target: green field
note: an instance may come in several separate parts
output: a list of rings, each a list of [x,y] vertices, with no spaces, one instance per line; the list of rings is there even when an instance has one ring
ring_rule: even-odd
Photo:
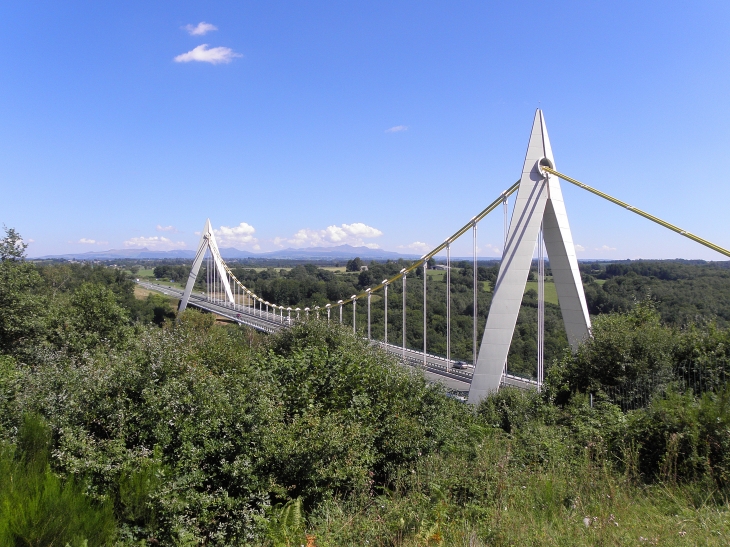
[[[429,280],[433,280],[440,281],[444,279],[446,274],[446,270],[427,270],[427,273]]]
[[[550,303],[557,305],[558,303],[558,298],[556,288],[554,284],[551,280],[546,280],[545,285],[545,302]],[[532,289],[536,292],[538,291],[538,281],[528,281],[526,284],[526,291]]]
[[[136,273],[138,274],[131,274],[138,278],[149,277],[154,277],[154,270],[152,269],[141,269]]]

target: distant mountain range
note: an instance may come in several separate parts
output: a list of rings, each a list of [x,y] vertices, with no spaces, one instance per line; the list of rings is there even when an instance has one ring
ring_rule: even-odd
[[[357,257],[364,259],[408,259],[421,258],[417,255],[404,254],[361,246],[357,247],[345,244],[339,246],[329,247],[291,248],[269,252],[257,253],[232,248],[220,248],[221,257],[231,259],[251,258],[270,259],[294,259],[299,260],[316,259],[320,260],[335,259],[349,259]],[[42,259],[91,260],[136,259],[192,259],[195,255],[195,251],[189,250],[156,251],[143,248],[141,249],[116,249],[104,251],[95,251],[57,255],[49,255],[33,258]]]

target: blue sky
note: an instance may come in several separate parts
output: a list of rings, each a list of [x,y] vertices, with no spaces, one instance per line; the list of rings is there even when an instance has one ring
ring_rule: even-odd
[[[132,2],[38,2],[26,0],[0,4],[5,45],[0,51],[0,221],[19,230],[31,242],[30,255],[144,246],[161,249],[194,247],[206,218],[210,218],[225,246],[265,250],[306,245],[369,244],[396,251],[419,252],[442,241],[519,177],[535,108],[544,110],[558,169],[723,246],[730,247],[728,224],[730,128],[730,4],[726,2]],[[563,189],[579,258],[723,258],[719,255],[564,182]],[[496,256],[503,238],[499,214],[479,226],[480,255]]]

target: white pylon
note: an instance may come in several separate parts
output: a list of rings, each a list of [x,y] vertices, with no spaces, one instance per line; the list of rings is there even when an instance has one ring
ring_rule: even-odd
[[[228,299],[230,303],[235,303],[231,290],[227,274],[223,266],[211,224],[208,218],[202,233],[191,271],[188,278],[184,293],[179,306],[178,313],[183,312],[186,308],[202,262],[207,250],[210,250],[213,260],[214,266],[218,273]]]
[[[574,246],[558,178],[540,170],[540,164],[555,168],[552,152],[542,111],[537,109],[504,252],[469,393],[469,403],[477,403],[489,394],[498,391],[520,308],[541,224],[544,228],[544,240],[569,343],[573,349],[590,334],[590,321]]]

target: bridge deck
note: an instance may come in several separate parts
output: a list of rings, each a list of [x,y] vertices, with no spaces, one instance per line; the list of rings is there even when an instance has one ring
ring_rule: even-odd
[[[399,357],[402,363],[423,371],[424,375],[431,381],[438,381],[451,390],[458,392],[468,392],[473,374],[470,369],[455,369],[456,360],[449,361],[445,357],[427,353],[424,360],[424,353],[392,344],[386,344],[380,341],[371,342],[395,356]],[[188,304],[266,333],[272,333],[289,326],[288,318],[263,311],[252,313],[250,307],[238,306],[234,309],[229,302],[211,302],[204,297],[193,293]],[[505,374],[502,379],[502,385],[527,389],[537,388],[534,380],[513,375]],[[183,291],[173,287],[144,282],[137,282],[141,287],[178,298],[182,297]]]

